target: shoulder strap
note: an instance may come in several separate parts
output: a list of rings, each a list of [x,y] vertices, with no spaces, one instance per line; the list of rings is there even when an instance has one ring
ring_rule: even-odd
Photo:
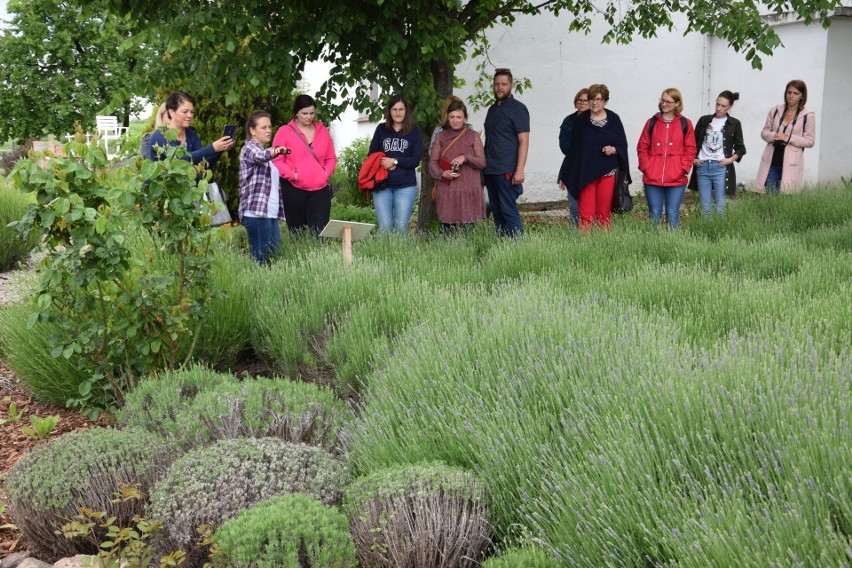
[[[467,128],[466,127],[462,129],[462,130],[443,150],[441,153],[442,158],[445,154],[450,148],[465,132]]]
[[[303,143],[312,155],[321,166],[321,167],[325,168],[322,162],[315,153],[312,148],[307,142],[291,124],[287,124],[294,132],[297,136]]]
[[[681,114],[680,119],[684,140],[686,138],[688,127],[687,121],[685,117]],[[657,121],[657,115],[655,114],[649,121],[648,130],[649,138],[651,138],[654,127]]]

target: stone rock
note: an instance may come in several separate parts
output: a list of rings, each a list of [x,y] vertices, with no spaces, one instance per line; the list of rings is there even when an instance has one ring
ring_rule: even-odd
[[[41,561],[31,557],[28,557],[19,564],[17,568],[52,568],[53,565]]]
[[[89,559],[92,560],[85,565],[90,566],[98,566],[96,557],[87,555],[77,555],[73,557],[64,558],[53,564],[53,568],[81,568],[83,565],[83,560]]]
[[[31,556],[31,553],[28,551],[24,551],[11,554],[0,560],[0,568],[18,568],[23,561]]]

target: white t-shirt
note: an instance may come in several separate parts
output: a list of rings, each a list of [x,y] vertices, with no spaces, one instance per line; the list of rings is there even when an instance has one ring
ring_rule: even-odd
[[[698,159],[703,160],[721,160],[725,158],[724,153],[724,138],[722,130],[727,121],[727,116],[720,118],[714,116],[708,126],[704,137],[704,141],[699,151]]]

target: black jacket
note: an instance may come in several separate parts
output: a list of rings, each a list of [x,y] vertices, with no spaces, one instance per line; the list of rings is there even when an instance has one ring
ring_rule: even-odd
[[[734,154],[738,156],[736,161],[739,162],[746,153],[743,138],[743,133],[740,121],[728,115],[727,120],[722,130],[724,143],[723,151],[726,158]],[[701,116],[695,127],[696,146],[699,152],[703,143],[707,127],[713,119],[713,114]],[[737,183],[734,165],[730,163],[726,169],[726,195],[735,196]],[[689,184],[689,189],[697,191],[698,187],[696,175],[697,168],[693,168]]]

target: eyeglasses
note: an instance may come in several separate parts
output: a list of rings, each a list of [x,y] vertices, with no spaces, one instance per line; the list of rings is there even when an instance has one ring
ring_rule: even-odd
[[[575,101],[575,104],[584,105],[590,104],[588,99],[579,99]]]
[[[676,102],[672,100],[668,100],[660,98],[658,103],[668,105],[672,105],[676,104]]]
[[[598,96],[598,97],[592,99],[591,98],[589,102],[592,103],[600,103],[605,101],[606,100],[602,97]]]

